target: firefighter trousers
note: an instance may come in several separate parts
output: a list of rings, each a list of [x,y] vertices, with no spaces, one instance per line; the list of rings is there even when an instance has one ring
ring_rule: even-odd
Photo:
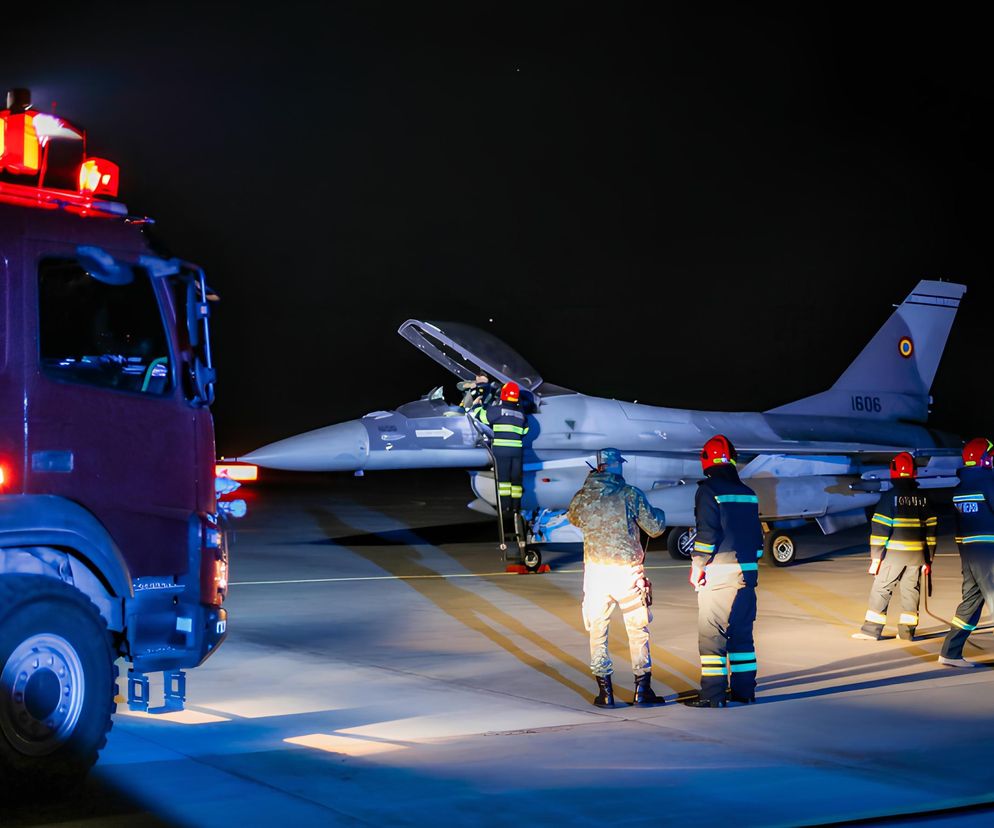
[[[589,633],[591,658],[590,666],[593,675],[601,677],[612,675],[613,667],[608,648],[608,636],[610,619],[615,606],[621,609],[628,639],[633,673],[637,678],[651,671],[649,628],[652,616],[642,593],[635,584],[644,571],[641,565],[586,563],[584,567],[582,614],[585,627]]]
[[[879,638],[882,634],[886,620],[887,612],[895,587],[900,583],[901,614],[899,620],[899,632],[904,635],[913,635],[919,621],[918,613],[920,596],[921,569],[924,560],[890,560],[884,557],[871,587],[867,610],[861,632]]]
[[[977,628],[985,602],[989,610],[994,607],[994,545],[978,544],[976,550],[968,547],[960,549],[963,576],[962,599],[952,620],[952,625],[942,645],[941,655],[948,658],[962,658],[964,646],[970,634]]]
[[[698,592],[699,620],[698,628],[701,663],[701,699],[724,700],[729,687],[733,696],[740,698],[751,698],[755,695],[757,666],[753,635],[753,626],[756,616],[756,572],[741,572],[734,576],[715,581],[709,580]]]
[[[519,448],[502,447],[498,446],[493,449],[495,464],[495,472],[498,496],[500,500],[500,508],[506,522],[513,526],[512,515],[520,510],[520,504],[523,493],[523,450]]]

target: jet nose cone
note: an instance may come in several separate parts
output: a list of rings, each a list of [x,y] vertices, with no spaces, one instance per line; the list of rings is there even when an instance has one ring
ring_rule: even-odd
[[[238,459],[261,467],[293,471],[352,471],[364,468],[368,454],[368,434],[361,422],[354,420],[325,427],[281,440],[254,450]]]

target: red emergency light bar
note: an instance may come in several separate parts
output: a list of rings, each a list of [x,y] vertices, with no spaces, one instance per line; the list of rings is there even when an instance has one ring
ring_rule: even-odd
[[[32,110],[28,89],[8,92],[7,108],[0,111],[0,172],[8,173],[8,180],[0,182],[0,202],[45,209],[62,209],[83,216],[127,216],[127,209],[123,204],[95,199],[96,194],[117,197],[119,186],[119,167],[104,158],[87,157],[85,151],[85,133],[68,122],[53,115]],[[67,142],[81,142],[81,162],[76,175],[78,191],[44,186],[52,140]],[[10,182],[9,175],[35,177],[34,185]]]
[[[90,194],[75,193],[68,191],[34,187],[0,181],[0,203],[54,210],[63,210],[83,216],[125,217],[129,214],[124,204],[97,199]]]

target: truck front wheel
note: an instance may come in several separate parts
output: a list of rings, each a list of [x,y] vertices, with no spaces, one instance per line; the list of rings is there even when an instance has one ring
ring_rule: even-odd
[[[35,575],[0,575],[0,775],[32,781],[47,779],[80,777],[93,765],[110,729],[115,692],[114,661],[105,622],[92,602],[80,591],[56,579]]]

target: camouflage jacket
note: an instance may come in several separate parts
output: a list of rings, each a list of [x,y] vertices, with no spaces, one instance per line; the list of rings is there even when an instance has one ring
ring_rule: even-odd
[[[649,505],[644,494],[640,489],[626,484],[623,477],[606,472],[592,472],[572,499],[568,513],[569,521],[584,533],[584,563],[641,563],[644,556],[639,534],[639,527],[654,538],[665,530],[665,517],[663,511]]]

